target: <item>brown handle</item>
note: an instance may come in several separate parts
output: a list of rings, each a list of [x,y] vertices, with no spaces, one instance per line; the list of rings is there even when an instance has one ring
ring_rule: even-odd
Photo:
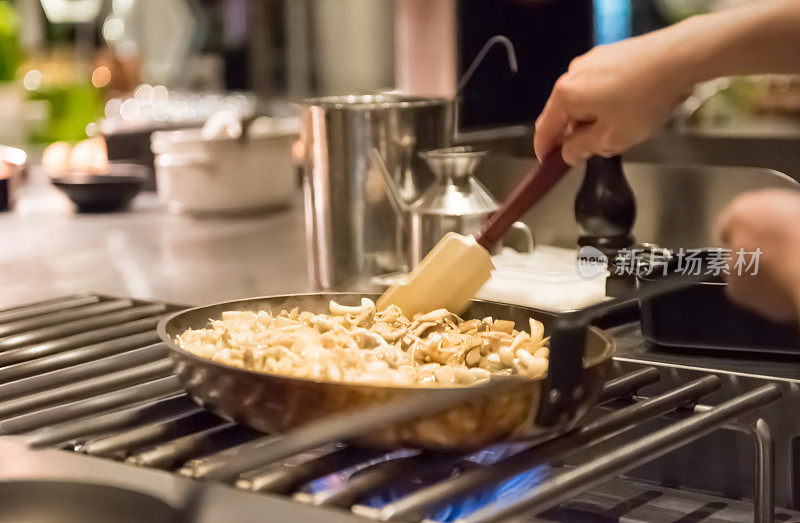
[[[517,220],[546,194],[563,176],[570,168],[564,161],[561,154],[561,147],[558,146],[546,156],[538,169],[532,169],[503,203],[499,210],[490,217],[477,237],[477,242],[486,249],[490,251]]]

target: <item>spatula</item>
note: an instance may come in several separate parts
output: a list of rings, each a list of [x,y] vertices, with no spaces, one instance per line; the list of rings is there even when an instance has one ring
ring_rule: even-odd
[[[531,170],[503,203],[499,210],[488,219],[477,237],[460,235],[452,232],[445,235],[412,272],[404,283],[391,286],[378,300],[377,306],[380,311],[390,305],[397,305],[407,317],[444,307],[457,314],[466,309],[475,293],[490,279],[493,267],[490,252],[511,226],[518,219],[547,193],[563,176],[570,168],[562,159],[560,147],[556,147],[544,160],[538,169]]]

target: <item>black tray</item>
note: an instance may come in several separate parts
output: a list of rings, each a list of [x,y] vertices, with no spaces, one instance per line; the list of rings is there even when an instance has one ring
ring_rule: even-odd
[[[654,298],[641,300],[640,305],[641,330],[644,338],[654,344],[670,347],[735,350],[739,351],[781,353],[800,355],[800,332],[796,324],[776,323],[746,310],[731,302],[725,295],[726,283],[719,277],[710,276],[705,280],[682,290]],[[660,277],[638,274],[637,287],[643,288]]]

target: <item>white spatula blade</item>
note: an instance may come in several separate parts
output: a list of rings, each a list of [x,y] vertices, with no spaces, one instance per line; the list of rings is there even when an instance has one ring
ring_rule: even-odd
[[[378,299],[377,306],[380,311],[390,305],[397,305],[407,317],[445,307],[458,315],[468,307],[470,301],[480,288],[490,279],[493,268],[489,252],[477,243],[473,236],[464,236],[452,232],[445,235],[412,272],[406,283],[392,286]]]

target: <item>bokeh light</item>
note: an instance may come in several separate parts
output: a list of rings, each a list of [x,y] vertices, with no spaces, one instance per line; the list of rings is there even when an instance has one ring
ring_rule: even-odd
[[[103,24],[102,31],[103,37],[108,41],[114,41],[119,40],[123,36],[125,29],[125,25],[122,19],[118,17],[109,17]]]
[[[33,69],[25,74],[23,78],[23,85],[27,90],[32,91],[38,89],[40,86],[43,78],[42,74],[39,70]]]
[[[93,85],[98,88],[104,87],[110,83],[111,77],[111,72],[109,68],[105,66],[100,66],[95,68],[92,74],[91,80]]]

